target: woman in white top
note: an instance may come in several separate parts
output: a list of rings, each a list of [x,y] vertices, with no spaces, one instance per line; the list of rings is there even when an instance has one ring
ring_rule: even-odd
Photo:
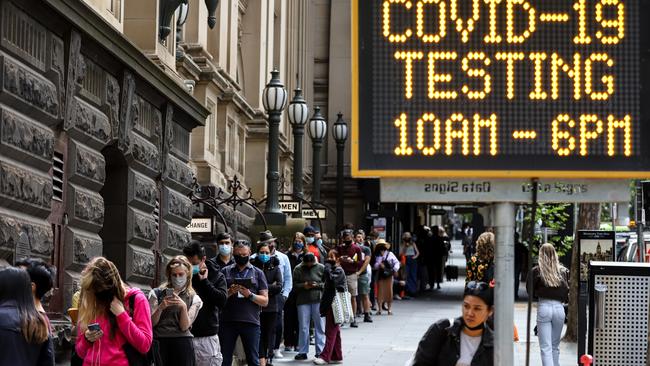
[[[493,296],[492,285],[482,282],[471,281],[466,286],[464,293],[462,316],[455,319],[442,319],[432,325],[427,331],[421,340],[411,365],[416,366],[493,366],[493,332],[486,323],[493,310]]]
[[[150,292],[149,299],[151,306],[154,341],[154,356],[156,360],[156,365],[191,366],[195,365],[194,349],[192,340],[193,336],[190,331],[192,324],[196,318],[203,302],[193,289],[191,284],[192,266],[185,256],[176,256],[166,265],[166,273],[167,281],[161,287],[154,289]]]
[[[402,236],[402,244],[400,247],[400,258],[405,256],[406,284],[406,291],[408,296],[415,296],[417,291],[418,270],[417,259],[420,254],[416,243],[412,240],[412,236],[410,232],[404,232]]]

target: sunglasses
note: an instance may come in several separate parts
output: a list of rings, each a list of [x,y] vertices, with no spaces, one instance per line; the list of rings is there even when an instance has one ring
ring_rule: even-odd
[[[473,290],[484,291],[488,289],[490,287],[488,283],[476,281],[470,281],[466,286],[466,290]]]

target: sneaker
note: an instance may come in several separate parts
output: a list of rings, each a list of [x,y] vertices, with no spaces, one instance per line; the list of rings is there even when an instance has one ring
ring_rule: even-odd
[[[301,361],[307,360],[307,354],[302,353],[298,353],[294,358],[294,360]]]
[[[358,328],[358,325],[356,321],[355,321],[351,323],[350,326],[352,328]]]
[[[371,314],[366,313],[364,316],[364,322],[368,323],[372,323],[373,321],[370,315]]]
[[[275,349],[277,350],[274,350],[274,358],[284,358],[284,356],[279,349]]]
[[[328,362],[320,358],[315,358],[313,361],[314,364],[319,365],[323,365],[328,364]]]

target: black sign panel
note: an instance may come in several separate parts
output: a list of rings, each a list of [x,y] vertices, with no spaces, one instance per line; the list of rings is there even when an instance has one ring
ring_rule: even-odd
[[[647,2],[640,0],[353,0],[353,91],[352,152],[353,174],[358,176],[431,176],[596,177],[614,171],[617,178],[647,176],[650,169],[650,150],[641,144],[650,140],[641,86],[648,77],[648,67],[643,59],[648,57],[648,26],[640,21],[650,15]]]

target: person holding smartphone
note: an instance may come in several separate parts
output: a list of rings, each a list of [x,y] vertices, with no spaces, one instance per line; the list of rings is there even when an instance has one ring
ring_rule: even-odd
[[[313,321],[314,325],[316,356],[319,356],[325,345],[324,324],[324,320],[320,314],[320,305],[322,294],[324,287],[324,266],[318,262],[314,254],[309,252],[304,255],[302,263],[295,268],[293,273],[294,287],[294,291],[296,291],[296,300],[298,311],[299,333],[299,353],[295,356],[295,360],[306,360],[310,345],[309,336],[310,322]]]
[[[154,289],[150,292],[149,298],[152,309],[152,320],[154,336],[156,343],[154,350],[156,365],[195,366],[195,355],[193,343],[193,336],[190,331],[192,324],[196,318],[203,303],[192,287],[192,266],[185,256],[176,256],[166,265],[166,274],[167,280],[161,287]]]
[[[262,308],[267,306],[269,301],[267,281],[264,272],[250,263],[251,245],[243,241],[239,241],[234,244],[233,253],[235,263],[226,267],[221,270],[226,279],[228,291],[228,299],[222,313],[222,324],[220,325],[219,336],[223,358],[222,366],[231,366],[237,338],[241,338],[246,357],[247,365],[252,366],[260,366],[259,347],[261,331],[260,313]]]

